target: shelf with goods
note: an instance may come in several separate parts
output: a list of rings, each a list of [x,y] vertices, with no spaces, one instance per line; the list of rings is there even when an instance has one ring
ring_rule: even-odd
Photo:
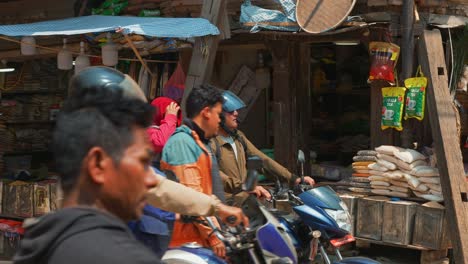
[[[316,153],[318,162],[324,162],[339,166],[348,166],[352,160],[353,151],[368,147],[369,143],[370,109],[370,88],[367,83],[368,65],[367,53],[358,46],[351,46],[347,47],[334,45],[330,43],[312,44],[311,55],[311,95],[312,115],[311,120],[312,128],[310,149]],[[323,170],[319,165],[312,171]]]
[[[55,118],[67,93],[66,89],[71,72],[61,71],[57,69],[55,56],[21,56],[19,60],[9,59],[8,66],[16,69],[12,72],[0,74],[0,172],[1,178],[0,185],[2,204],[0,211],[0,217],[16,220],[41,215],[57,208],[57,180],[52,171],[54,167],[51,150],[49,148]]]

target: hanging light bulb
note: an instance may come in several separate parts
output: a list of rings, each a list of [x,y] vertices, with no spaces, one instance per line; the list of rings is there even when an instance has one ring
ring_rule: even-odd
[[[84,50],[84,42],[80,42],[80,55],[76,58],[75,63],[75,74],[77,74],[85,68],[90,66],[90,62],[89,57],[85,55]]]
[[[21,39],[21,54],[24,55],[35,55],[36,53],[36,42],[34,38],[30,36],[26,36]]]
[[[57,63],[58,69],[63,70],[69,70],[73,68],[73,58],[72,53],[68,50],[66,45],[67,41],[65,37],[63,40],[63,46],[62,50],[58,53],[57,59]]]
[[[107,32],[107,42],[106,44],[102,46],[101,51],[102,49],[102,61],[104,65],[109,66],[115,66],[118,62],[118,53],[117,46],[114,42],[113,44],[111,33]]]

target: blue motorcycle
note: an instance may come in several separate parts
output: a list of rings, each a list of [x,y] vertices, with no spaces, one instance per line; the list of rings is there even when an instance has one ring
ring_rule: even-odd
[[[323,263],[330,264],[378,264],[379,262],[367,258],[359,257],[342,258],[339,248],[356,240],[350,233],[351,227],[351,219],[347,207],[337,194],[328,186],[313,188],[309,186],[300,186],[294,192],[293,190],[282,191],[273,194],[274,208],[270,210],[274,213],[284,228],[292,239],[301,263],[315,261],[317,256],[320,255]],[[286,200],[290,205],[294,213],[287,213],[276,210],[275,207],[276,201],[281,197],[286,196]],[[329,255],[329,251],[333,252],[337,260],[332,261]]]

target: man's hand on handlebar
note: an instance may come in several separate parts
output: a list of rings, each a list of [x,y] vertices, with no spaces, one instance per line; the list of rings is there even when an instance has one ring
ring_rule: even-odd
[[[303,184],[311,185],[311,186],[315,185],[315,181],[310,177],[308,176],[304,176],[304,183],[302,183]],[[301,183],[301,178],[297,178],[299,179],[296,179],[295,184],[298,185],[296,184],[301,184]]]
[[[216,209],[216,214],[221,220],[223,222],[231,226],[236,226],[242,223],[243,223],[244,227],[248,227],[249,226],[249,222],[248,218],[244,215],[241,209],[236,207],[228,206],[224,204],[219,204]]]
[[[270,200],[272,197],[270,193],[264,187],[260,186],[256,186],[254,190],[249,193],[256,195],[257,198],[265,198],[266,200]]]

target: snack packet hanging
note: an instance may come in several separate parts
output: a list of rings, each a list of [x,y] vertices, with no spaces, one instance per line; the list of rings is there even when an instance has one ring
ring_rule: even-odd
[[[369,50],[371,59],[371,63],[369,77],[368,81],[370,82],[376,80],[385,80],[393,85],[395,81],[395,77],[394,70],[399,56],[400,48],[398,45],[392,43],[386,42],[369,42]]]
[[[421,70],[421,66],[419,66],[416,75],[417,77],[405,79],[405,86],[408,90],[406,97],[405,110],[405,114],[404,119],[406,120],[409,118],[415,118],[421,121],[424,117],[425,103],[425,99],[427,83],[427,78],[422,74]]]
[[[381,126],[382,130],[389,128],[394,128],[399,131],[403,131],[402,122],[402,117],[404,101],[405,94],[406,88],[404,87],[386,87],[382,89],[382,94],[383,98],[382,107],[382,111]]]

